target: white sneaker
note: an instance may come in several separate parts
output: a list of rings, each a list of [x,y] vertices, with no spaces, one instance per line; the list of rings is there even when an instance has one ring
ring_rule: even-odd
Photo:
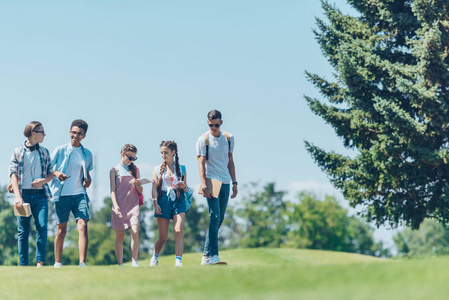
[[[84,262],[82,263],[80,263],[79,266],[81,268],[87,267],[86,266]]]
[[[182,267],[182,261],[181,260],[177,260],[176,258],[175,263],[175,267]]]
[[[54,267],[55,268],[62,268],[62,263],[60,262],[55,262]]]
[[[150,267],[158,266],[158,259],[154,256],[153,255],[150,261]]]
[[[209,265],[210,263],[211,257],[209,256],[202,256],[201,266],[202,265]]]
[[[139,267],[138,263],[136,262],[138,261],[132,261],[132,263],[131,267]]]
[[[210,259],[210,263],[208,264],[214,264],[219,262],[220,260],[219,261],[219,256],[217,255],[212,256]]]
[[[124,267],[124,264],[119,264],[118,266],[120,267]]]

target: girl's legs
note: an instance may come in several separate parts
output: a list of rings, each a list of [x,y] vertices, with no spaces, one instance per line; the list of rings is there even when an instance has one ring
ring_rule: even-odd
[[[131,228],[131,249],[132,261],[136,261],[137,262],[139,250],[139,225],[132,225]]]
[[[155,244],[154,249],[154,254],[159,255],[167,239],[168,235],[168,231],[170,219],[166,219],[158,217],[157,219],[158,225],[159,236],[158,239]]]
[[[125,235],[125,231],[123,230],[116,230],[116,234],[115,251],[116,256],[118,264],[120,265],[123,264],[123,243]]]
[[[175,255],[181,257],[182,257],[184,245],[183,238],[183,230],[185,218],[185,212],[182,212],[182,213],[174,215],[173,220],[174,224],[174,228],[175,248]]]

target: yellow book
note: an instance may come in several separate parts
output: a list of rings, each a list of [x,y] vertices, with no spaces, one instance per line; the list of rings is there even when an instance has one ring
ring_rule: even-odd
[[[29,203],[23,203],[23,205],[22,209],[18,210],[17,209],[15,205],[13,205],[14,211],[14,215],[16,216],[27,217],[31,216],[31,211]]]
[[[215,198],[217,198],[220,192],[221,186],[222,186],[222,182],[218,180],[207,178],[206,177],[206,182],[207,188],[211,191],[212,191],[214,199]],[[203,194],[203,190],[199,190],[199,194]]]

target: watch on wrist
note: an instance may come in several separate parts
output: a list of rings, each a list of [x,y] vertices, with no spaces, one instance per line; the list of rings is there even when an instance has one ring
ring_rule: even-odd
[[[234,185],[238,185],[238,182],[236,181],[231,183]]]

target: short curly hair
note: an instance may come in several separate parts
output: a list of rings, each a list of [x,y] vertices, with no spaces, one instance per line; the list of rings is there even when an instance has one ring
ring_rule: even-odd
[[[73,121],[71,125],[71,128],[75,126],[80,128],[84,130],[84,134],[86,134],[88,129],[88,125],[84,120],[80,119],[77,119]]]

